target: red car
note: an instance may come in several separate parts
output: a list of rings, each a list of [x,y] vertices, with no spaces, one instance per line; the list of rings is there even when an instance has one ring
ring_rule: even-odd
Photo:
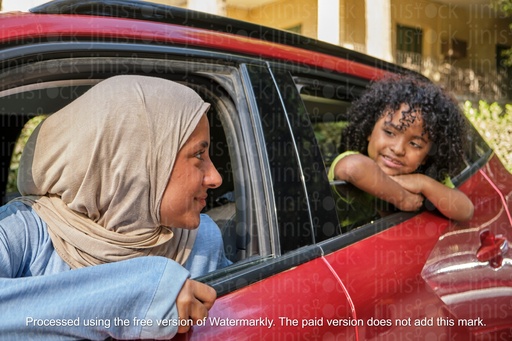
[[[210,193],[208,212],[222,228],[226,253],[235,264],[198,279],[216,288],[219,297],[206,320],[178,338],[212,340],[512,340],[512,254],[508,247],[512,236],[512,176],[474,130],[468,135],[469,147],[466,153],[466,167],[453,181],[476,205],[473,219],[458,224],[427,208],[415,213],[400,212],[342,232],[326,170],[337,150],[340,127],[348,121],[347,109],[371,81],[385,74],[405,72],[399,67],[365,55],[294,34],[206,14],[138,1],[93,1],[57,0],[33,9],[30,13],[0,14],[0,53],[1,163],[1,193],[4,203],[17,191],[8,181],[15,141],[29,118],[55,112],[101,80],[117,74],[141,74],[173,79],[193,88],[213,106],[210,112],[212,158],[223,177],[223,185]]]

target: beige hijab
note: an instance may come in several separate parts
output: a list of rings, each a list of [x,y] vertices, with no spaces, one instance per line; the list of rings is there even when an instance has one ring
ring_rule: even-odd
[[[186,141],[209,106],[190,88],[167,80],[140,76],[116,76],[100,82],[83,95],[44,121],[36,130],[27,143],[20,163],[18,185],[23,201],[29,203],[47,224],[54,247],[63,260],[73,268],[118,261],[144,255],[162,255],[184,264],[196,237],[196,230],[170,229],[159,225],[161,199],[171,173],[178,152]]]

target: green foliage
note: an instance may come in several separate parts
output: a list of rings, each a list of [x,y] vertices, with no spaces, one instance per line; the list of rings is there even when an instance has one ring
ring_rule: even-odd
[[[502,11],[505,15],[510,16],[512,15],[512,0],[491,0],[491,5],[496,9]]]
[[[323,158],[326,162],[326,165],[329,166],[330,164],[338,154],[338,149],[340,144],[341,132],[348,123],[349,122],[341,121],[340,122],[324,123],[318,123],[314,124],[314,130],[315,136],[317,140],[322,153]]]
[[[464,111],[466,115],[484,139],[492,148],[504,164],[508,171],[512,173],[512,104],[506,104],[504,108],[497,103],[490,104],[482,100],[478,102],[478,107],[474,107],[470,101],[464,102]]]

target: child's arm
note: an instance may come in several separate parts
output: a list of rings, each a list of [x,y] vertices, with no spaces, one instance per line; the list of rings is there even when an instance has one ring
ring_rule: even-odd
[[[404,188],[381,170],[379,166],[369,157],[359,154],[352,154],[345,157],[336,163],[334,171],[335,180],[343,180],[348,182],[360,189],[374,196],[391,203],[400,210],[407,211],[414,211],[419,209],[422,205],[424,199],[422,195],[410,192]]]
[[[427,198],[442,214],[451,219],[459,221],[464,221],[469,220],[473,216],[474,206],[467,196],[462,192],[454,188],[451,188],[423,174],[409,174],[392,177],[406,189],[411,192],[421,194]]]

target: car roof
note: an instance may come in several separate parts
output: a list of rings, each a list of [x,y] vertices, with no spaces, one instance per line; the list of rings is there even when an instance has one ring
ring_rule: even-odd
[[[164,42],[194,46],[256,57],[304,64],[368,79],[378,78],[389,72],[394,73],[403,73],[411,71],[393,64],[355,51],[290,32],[267,27],[234,19],[186,9],[136,0],[106,0],[102,1],[92,0],[88,1],[76,0],[55,0],[29,10],[38,17],[19,14],[18,18],[9,24],[6,19],[2,19],[3,28],[15,27],[25,21],[37,21],[40,36],[71,34],[75,37],[98,36],[98,35],[115,37],[121,35],[125,38],[137,40],[154,39]],[[12,30],[5,29],[0,40],[5,41],[11,39],[8,35]],[[117,21],[113,22],[114,18],[137,21],[138,23]],[[98,21],[90,22],[96,16]],[[158,24],[167,24],[165,28]]]

